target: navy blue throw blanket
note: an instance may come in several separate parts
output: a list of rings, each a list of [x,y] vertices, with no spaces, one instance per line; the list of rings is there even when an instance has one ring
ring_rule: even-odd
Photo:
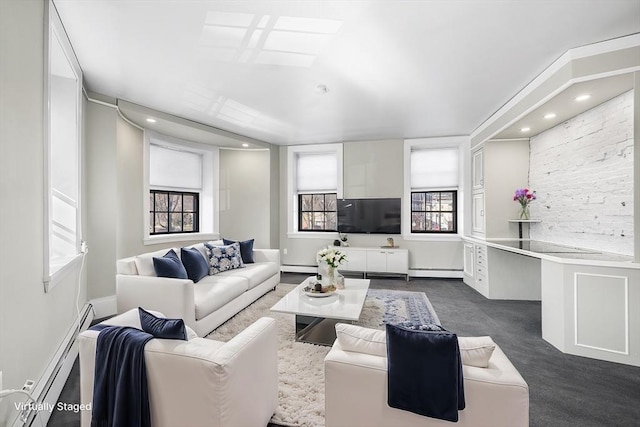
[[[135,328],[105,325],[99,324],[89,329],[101,331],[97,340],[91,427],[150,427],[150,416],[144,350],[146,344],[154,336]]]
[[[388,390],[388,406],[430,417],[454,422],[458,422],[458,410],[465,409],[464,390],[461,359],[456,335],[443,330],[437,332],[433,331],[409,328],[387,324]]]

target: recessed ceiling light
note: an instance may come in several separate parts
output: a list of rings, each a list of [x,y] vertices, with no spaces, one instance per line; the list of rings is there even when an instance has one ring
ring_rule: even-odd
[[[592,96],[588,94],[583,94],[585,95],[581,95],[575,98],[576,101],[584,101],[590,98]]]
[[[155,123],[156,121],[155,119],[151,118],[147,118],[146,121],[150,123]]]
[[[530,127],[524,127],[520,129],[522,133],[523,132],[529,132],[531,130]]]
[[[249,147],[249,144],[248,143],[244,143],[243,142],[242,147]]]
[[[556,113],[549,113],[544,116],[545,119],[551,119],[556,117],[557,116]]]

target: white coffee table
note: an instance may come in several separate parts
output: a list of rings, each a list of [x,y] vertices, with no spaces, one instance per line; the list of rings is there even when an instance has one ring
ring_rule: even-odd
[[[285,296],[271,308],[272,312],[295,314],[296,330],[296,341],[299,341],[331,346],[335,340],[335,324],[339,322],[355,322],[359,319],[370,283],[369,279],[353,279],[345,278],[345,289],[337,290],[335,294],[325,297],[311,297],[304,294],[303,289],[315,278],[309,277]]]

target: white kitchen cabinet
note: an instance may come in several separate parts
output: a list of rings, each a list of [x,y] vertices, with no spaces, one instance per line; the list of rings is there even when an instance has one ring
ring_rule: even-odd
[[[472,153],[472,187],[473,191],[477,191],[484,188],[484,172],[483,149],[480,149]]]
[[[481,235],[485,233],[485,195],[483,191],[478,193],[474,193],[472,197],[472,231],[474,235],[479,234]]]

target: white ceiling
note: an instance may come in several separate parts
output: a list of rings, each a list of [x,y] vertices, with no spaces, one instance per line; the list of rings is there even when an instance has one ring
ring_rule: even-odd
[[[292,144],[469,134],[568,49],[640,32],[640,0],[551,0],[299,1],[210,1],[54,0],[84,73],[88,90],[259,140],[277,144]]]

